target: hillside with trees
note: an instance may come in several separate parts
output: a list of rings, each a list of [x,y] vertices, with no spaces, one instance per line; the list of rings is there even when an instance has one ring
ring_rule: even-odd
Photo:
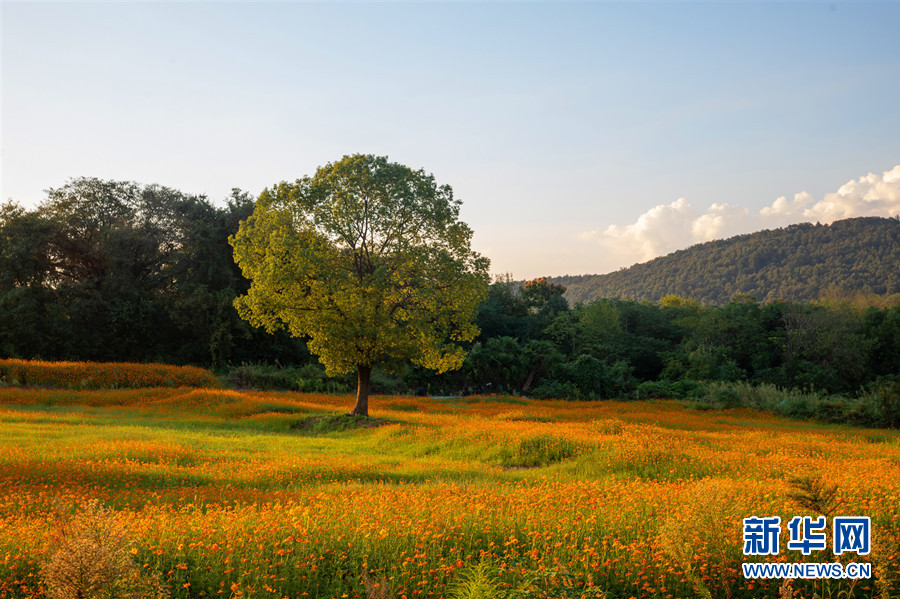
[[[763,301],[779,299],[804,301],[813,300],[833,292],[887,294],[900,293],[900,218],[863,217],[837,221],[830,225],[804,223],[700,244],[610,274],[554,277],[552,281],[567,288],[566,298],[573,304],[607,298],[657,301],[671,293],[706,303],[723,304],[736,296],[749,295]]]

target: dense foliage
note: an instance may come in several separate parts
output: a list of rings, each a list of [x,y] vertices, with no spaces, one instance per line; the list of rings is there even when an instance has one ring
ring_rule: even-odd
[[[878,416],[854,418],[861,423],[897,426],[892,413],[900,407],[897,378],[900,373],[900,296],[834,296],[813,302],[761,301],[743,296],[721,306],[705,305],[672,294],[654,303],[625,300],[599,300],[570,308],[561,300],[562,288],[544,279],[519,287],[509,280],[495,283],[478,319],[483,335],[471,350],[461,375],[469,378],[456,384],[547,397],[567,398],[668,397],[702,397],[708,394],[708,382],[760,385],[811,393],[855,395],[875,392],[885,399]],[[552,289],[555,294],[536,300],[532,288]]]
[[[900,218],[865,217],[842,220],[829,225],[804,223],[701,244],[609,274],[556,277],[553,281],[567,287],[567,298],[572,302],[587,302],[601,298],[624,298],[656,301],[669,294],[677,294],[703,302],[722,304],[739,294],[747,294],[763,300],[787,299],[794,300],[814,300],[833,290],[851,292],[862,290],[878,294],[900,294]]]
[[[761,299],[741,294],[718,306],[671,294],[654,301],[603,299],[569,305],[562,284],[544,278],[520,285],[508,278],[493,283],[475,318],[481,334],[462,346],[468,352],[459,370],[442,374],[400,362],[372,372],[371,390],[375,393],[458,396],[470,393],[506,393],[542,398],[583,399],[689,397],[717,405],[748,405],[792,415],[900,427],[900,295],[866,293],[859,270],[833,280],[854,286],[853,294],[833,290],[812,301]],[[33,212],[9,203],[0,210],[0,358],[94,361],[123,360],[211,366],[237,386],[351,393],[356,381],[348,376],[329,377],[301,339],[253,328],[240,319],[231,302],[250,287],[235,266],[227,239],[252,212],[255,203],[237,189],[224,207],[162,187],[81,179],[50,193],[46,202]],[[827,227],[801,226],[744,238],[762,240],[778,235],[808,240],[807,255],[815,255],[814,239],[836,256],[868,237],[873,265],[885,264],[897,245],[898,222],[890,219],[855,219]],[[881,283],[868,285],[873,292],[897,291],[897,269],[878,271]],[[719,242],[739,253],[742,239]]]
[[[316,174],[263,191],[251,216],[241,223],[237,234],[230,238],[237,264],[251,282],[248,292],[234,302],[242,318],[271,332],[284,328],[297,337],[308,338],[308,346],[332,375],[358,372],[358,392],[353,414],[367,415],[371,368],[395,362],[409,362],[440,372],[458,369],[466,355],[460,343],[469,342],[479,333],[472,320],[489,284],[489,261],[470,248],[472,230],[459,219],[460,203],[447,185],[437,186],[433,176],[372,155],[352,155],[318,169]]]
[[[162,186],[83,178],[48,192],[48,197],[36,210],[28,211],[12,202],[0,206],[0,357],[88,361],[148,361],[219,366],[248,360],[293,361],[307,358],[306,347],[284,334],[272,337],[240,320],[231,303],[248,286],[234,262],[226,239],[253,210],[254,200],[236,188],[223,207],[214,205],[203,196],[193,196]]]

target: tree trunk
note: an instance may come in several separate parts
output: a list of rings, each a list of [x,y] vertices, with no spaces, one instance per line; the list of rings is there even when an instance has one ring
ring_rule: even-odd
[[[353,415],[359,415],[368,416],[368,401],[370,378],[372,368],[369,366],[358,365],[358,380],[357,399],[355,407],[350,413]]]
[[[522,392],[524,393],[528,392],[533,381],[534,377],[539,369],[540,365],[538,364],[533,367],[528,376],[522,387]]]

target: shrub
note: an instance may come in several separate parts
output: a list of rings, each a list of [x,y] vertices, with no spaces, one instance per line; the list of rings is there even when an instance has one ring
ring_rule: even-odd
[[[838,489],[837,485],[826,483],[818,476],[803,476],[789,478],[790,490],[787,496],[801,508],[810,512],[828,517],[832,517],[835,513],[839,504]]]
[[[900,381],[886,378],[878,381],[870,387],[869,396],[869,400],[875,405],[878,415],[878,425],[890,428],[900,428]]]
[[[408,391],[407,385],[403,381],[402,377],[385,372],[381,370],[373,370],[371,374],[370,383],[370,392],[379,394],[392,395],[399,395]]]
[[[793,389],[789,391],[779,389],[773,385],[764,384],[756,386],[746,382],[738,382],[734,383],[711,381],[702,384],[693,398],[697,402],[719,409],[740,407],[775,412],[783,416],[807,418],[814,416],[823,398],[820,394]]]
[[[308,364],[301,367],[282,367],[265,364],[242,364],[231,369],[226,376],[229,383],[239,388],[249,388],[261,390],[289,390],[313,393],[347,393],[353,390],[353,385],[348,377],[330,378],[326,376],[323,366],[315,364]]]
[[[581,392],[576,385],[568,381],[551,380],[546,382],[532,390],[530,395],[539,399],[559,399],[574,400],[586,398]]]
[[[561,367],[563,379],[571,382],[589,398],[597,397],[606,399],[620,396],[631,388],[630,368],[626,362],[620,360],[610,365],[590,355],[582,354],[572,362],[565,364]]]
[[[41,575],[47,587],[47,594],[54,599],[86,599],[95,597],[118,598],[129,597],[164,596],[163,590],[157,581],[142,574],[132,558],[128,545],[124,527],[113,513],[93,501],[80,508],[73,518],[69,519],[58,509],[55,537],[47,557],[41,568]]]
[[[674,391],[670,382],[664,381],[645,381],[637,386],[634,392],[634,397],[639,400],[660,399],[675,399],[680,398]]]
[[[701,387],[701,384],[691,380],[679,380],[675,381],[667,380],[659,381],[646,381],[637,386],[633,394],[634,398],[639,400],[658,399],[686,399],[695,395]]]
[[[283,369],[264,364],[245,364],[231,368],[227,375],[227,379],[229,383],[239,388],[250,388],[262,390],[296,390],[299,385],[299,377],[296,369]]]
[[[622,360],[609,364],[587,354],[582,354],[574,360],[559,367],[556,378],[545,382],[531,392],[532,396],[543,399],[609,399],[628,396],[634,387],[630,364]]]

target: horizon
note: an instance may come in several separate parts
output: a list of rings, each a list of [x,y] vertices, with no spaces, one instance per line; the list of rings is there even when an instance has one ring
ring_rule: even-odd
[[[900,213],[900,3],[718,4],[202,4],[186,3],[86,4],[0,3],[2,35],[2,202],[11,199],[32,209],[45,198],[44,191],[83,176],[168,186],[221,203],[234,186],[258,196],[264,187],[312,174],[316,168],[350,153],[373,153],[433,174],[462,200],[461,218],[474,229],[473,247],[492,260],[492,274],[510,273],[518,280],[573,273],[607,274],[699,243],[799,223]]]

